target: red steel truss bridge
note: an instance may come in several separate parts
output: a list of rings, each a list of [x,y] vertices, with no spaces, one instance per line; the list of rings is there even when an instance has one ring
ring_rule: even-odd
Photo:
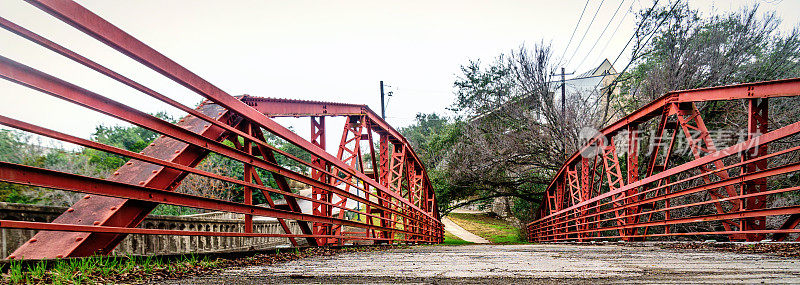
[[[174,124],[0,55],[0,76],[4,79],[94,111],[98,112],[162,134],[139,154],[81,138],[0,115],[0,124],[65,142],[129,158],[128,162],[105,179],[101,179],[0,161],[0,181],[83,193],[87,195],[50,223],[0,220],[0,227],[41,230],[8,258],[40,259],[108,254],[128,234],[246,237],[286,237],[296,246],[301,241],[313,246],[349,244],[358,240],[380,243],[440,243],[443,237],[443,228],[436,205],[436,199],[425,169],[405,138],[367,107],[362,105],[277,99],[230,95],[75,2],[67,0],[27,0],[34,6],[205,98],[198,108],[188,107],[8,20],[0,18],[2,28],[189,114]],[[244,232],[227,232],[151,229],[136,227],[158,204],[164,204],[244,214]],[[242,186],[243,203],[173,192],[188,174]],[[202,170],[195,167],[212,152],[244,164],[243,179],[229,177]],[[310,117],[311,133],[308,140],[273,121],[274,117]],[[286,233],[253,233],[253,216],[276,217]],[[265,134],[272,134],[310,154],[309,162],[269,144]],[[343,130],[336,155],[326,152],[326,132]],[[289,186],[289,179],[312,188],[311,198],[294,193]],[[302,165],[311,171],[304,173],[278,163],[279,156]],[[326,126],[328,116],[346,117],[343,128]],[[273,188],[264,183],[268,177],[261,177],[257,169],[269,172],[278,187]],[[311,201],[311,213],[301,211],[297,200]],[[253,194],[266,198],[268,206],[253,205]],[[290,232],[286,220],[297,221],[302,232]],[[276,204],[271,195],[284,198],[285,204]]]
[[[770,119],[768,110],[771,101],[778,114],[788,118],[798,111],[787,108],[785,102],[796,102],[800,93],[800,79],[783,80],[671,92],[588,137],[582,148],[566,160],[547,188],[535,220],[528,225],[528,240],[540,242],[571,241],[587,241],[609,239],[632,241],[706,236],[710,238],[734,241],[760,241],[768,238],[777,241],[797,238],[800,209],[797,197],[800,183],[796,173],[800,168],[797,142],[800,122]],[[718,129],[709,129],[699,109],[718,101],[734,101],[740,109],[726,109],[727,122],[714,124]],[[737,133],[738,139],[725,146],[720,143],[720,134]],[[734,125],[745,125],[744,130],[730,130]],[[743,124],[727,124],[738,121]]]

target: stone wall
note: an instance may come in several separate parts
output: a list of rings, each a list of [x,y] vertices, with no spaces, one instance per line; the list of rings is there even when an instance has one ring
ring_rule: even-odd
[[[133,234],[127,236],[119,246],[114,250],[114,254],[126,254],[141,255],[228,252],[258,250],[290,246],[288,238],[271,238],[261,237],[255,238],[233,237],[174,236]],[[183,216],[149,216],[140,224],[139,228],[202,231],[243,232],[244,223],[240,215],[210,214]],[[62,207],[18,204],[0,202],[0,219],[42,222],[50,222],[67,209]],[[38,231],[32,230],[1,228],[0,233],[0,258],[5,258],[10,254],[21,244],[29,240]],[[278,222],[273,219],[254,220],[254,233],[284,233]],[[292,233],[301,233],[299,227],[295,221],[287,221]],[[298,243],[305,244],[305,239],[297,239]]]

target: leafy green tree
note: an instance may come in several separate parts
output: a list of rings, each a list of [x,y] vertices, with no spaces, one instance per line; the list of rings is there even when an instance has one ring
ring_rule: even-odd
[[[89,176],[98,176],[94,167],[90,166],[87,159],[79,152],[65,150],[56,145],[50,146],[45,146],[42,140],[35,136],[17,130],[0,130],[0,160],[7,162]],[[16,203],[62,205],[68,205],[77,200],[77,194],[58,190],[54,190],[9,183],[0,183],[0,201]]]
[[[140,152],[159,136],[160,134],[144,128],[136,126],[108,126],[100,125],[95,127],[95,132],[91,135],[91,139],[97,142],[127,150],[134,152]],[[97,166],[99,171],[108,173],[120,167],[129,160],[128,158],[112,154],[97,150],[85,148],[83,153],[89,157],[89,162]],[[175,120],[163,112],[154,115],[157,117],[174,123]]]
[[[464,194],[454,187],[448,179],[447,171],[441,170],[442,166],[447,163],[446,158],[451,152],[453,147],[458,141],[461,135],[460,122],[453,119],[447,118],[434,113],[428,114],[421,113],[416,116],[415,124],[400,129],[400,133],[406,138],[422,161],[428,172],[428,176],[434,189],[441,212],[446,213],[451,203],[458,199],[463,198]]]

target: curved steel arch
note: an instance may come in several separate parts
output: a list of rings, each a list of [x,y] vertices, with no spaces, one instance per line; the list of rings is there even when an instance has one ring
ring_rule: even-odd
[[[204,235],[208,236],[287,237],[294,246],[303,240],[310,245],[347,244],[357,239],[381,243],[437,243],[442,241],[443,233],[434,193],[425,169],[406,139],[364,105],[277,99],[230,95],[74,2],[59,0],[28,0],[31,4],[80,30],[207,99],[198,108],[190,108],[103,66],[7,20],[0,17],[0,26],[18,35],[189,114],[175,125],[0,55],[0,77],[41,92],[162,134],[139,154],[76,137],[0,115],[0,124],[63,141],[127,157],[132,159],[105,180],[0,161],[0,181],[84,193],[88,194],[51,223],[27,222],[0,220],[0,227],[42,230],[8,257],[31,259],[71,257],[110,253],[127,234]],[[244,224],[242,233],[141,229],[135,228],[159,203],[244,214]],[[243,188],[243,203],[226,201],[173,192],[187,175],[196,175],[237,185]],[[194,168],[212,152],[244,164],[244,179],[228,177]],[[336,156],[325,151],[326,116],[346,116],[346,120]],[[270,119],[281,116],[310,117],[312,130],[308,140]],[[277,217],[285,234],[253,233],[252,216]],[[305,161],[270,144],[265,133],[270,133],[312,155],[312,161]],[[313,189],[310,197],[294,193],[287,180],[294,180]],[[268,187],[257,169],[267,170],[279,188]],[[277,156],[302,165],[308,173],[278,163]],[[302,232],[292,233],[284,220],[297,220]],[[263,195],[268,205],[253,205],[253,195]],[[298,200],[310,201],[312,212],[303,212]],[[277,204],[270,195],[282,196],[286,204]],[[365,142],[370,150],[365,153],[360,145]],[[380,148],[376,151],[372,142],[378,142]]]
[[[791,234],[800,232],[800,205],[770,206],[768,201],[779,195],[796,192],[800,187],[777,182],[800,170],[796,157],[799,147],[786,140],[800,132],[800,122],[770,129],[768,106],[770,98],[800,96],[800,78],[670,92],[602,130],[563,164],[552,180],[538,209],[538,218],[527,226],[529,241],[583,241],[599,239],[619,239],[631,241],[670,236],[715,236],[730,240],[760,241],[770,235],[773,240],[784,240]],[[739,100],[746,106],[747,128],[741,132],[743,138],[737,143],[723,149],[715,145],[714,132],[707,127],[695,102]],[[683,164],[676,160],[676,142],[683,142],[693,159]],[[767,217],[779,222],[779,226],[767,226]],[[649,147],[647,153],[640,149],[644,141]],[[650,124],[652,132],[643,132]]]

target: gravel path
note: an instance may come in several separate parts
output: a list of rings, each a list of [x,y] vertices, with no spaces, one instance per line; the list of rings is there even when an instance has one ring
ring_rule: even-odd
[[[701,252],[682,250],[667,250],[651,246],[632,247],[611,245],[597,246],[563,245],[466,245],[462,246],[415,246],[410,248],[373,252],[346,253],[330,257],[313,257],[270,266],[255,266],[227,269],[218,274],[179,281],[173,281],[169,284],[380,284],[403,283],[428,284],[541,284],[654,283],[667,284],[800,283],[800,260],[757,254],[743,254],[723,252]]]

